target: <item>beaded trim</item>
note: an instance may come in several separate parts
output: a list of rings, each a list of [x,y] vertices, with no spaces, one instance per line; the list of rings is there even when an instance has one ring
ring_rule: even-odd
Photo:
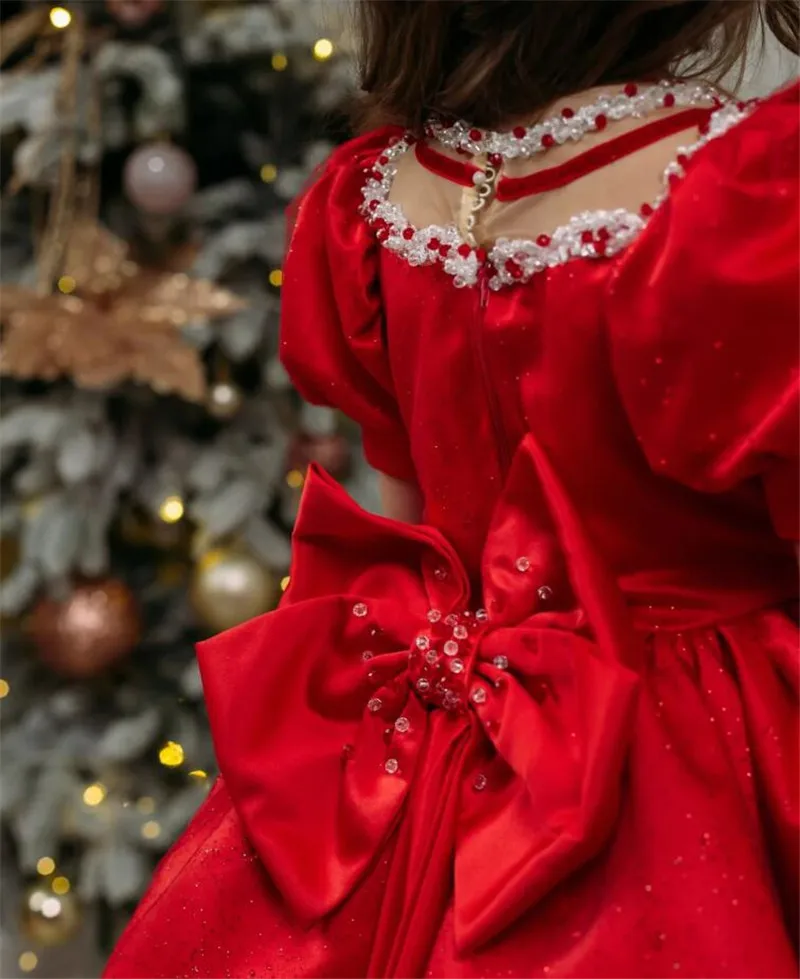
[[[588,211],[580,213],[548,235],[544,234],[535,239],[498,240],[489,250],[474,247],[465,241],[455,224],[426,226],[418,229],[410,223],[399,205],[388,200],[397,169],[397,161],[417,141],[410,133],[395,141],[377,159],[362,190],[362,212],[384,247],[415,266],[439,263],[459,288],[476,285],[484,271],[489,288],[496,291],[506,285],[525,282],[538,272],[564,264],[574,258],[600,258],[613,256],[632,242],[647,224],[652,215],[667,198],[672,187],[684,177],[689,159],[711,140],[722,135],[750,114],[755,104],[726,103],[711,115],[707,129],[693,144],[679,148],[675,160],[666,167],[663,175],[664,189],[654,202],[643,205],[638,214],[625,209]]]
[[[601,95],[591,104],[575,109],[565,107],[559,115],[528,127],[520,126],[506,132],[485,131],[461,121],[446,125],[440,120],[432,119],[425,126],[426,135],[444,146],[463,154],[497,156],[504,159],[529,158],[554,146],[578,140],[591,132],[602,131],[609,122],[631,117],[642,117],[657,109],[723,103],[719,94],[709,86],[701,83],[684,83],[674,84],[663,82],[641,90],[634,84],[626,85],[622,92],[611,95]]]

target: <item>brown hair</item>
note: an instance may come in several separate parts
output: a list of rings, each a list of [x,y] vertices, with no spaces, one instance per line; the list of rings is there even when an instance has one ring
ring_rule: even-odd
[[[701,76],[719,79],[741,59],[755,26],[770,30],[789,49],[798,52],[798,6],[795,0],[356,0],[355,9],[361,49],[361,98],[357,112],[362,128],[393,122],[416,130],[431,112],[461,118],[482,126],[498,126],[516,118],[535,116],[554,100],[597,85]]]

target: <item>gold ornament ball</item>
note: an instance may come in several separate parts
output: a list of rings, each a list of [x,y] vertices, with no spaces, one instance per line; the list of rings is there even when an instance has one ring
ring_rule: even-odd
[[[216,418],[227,419],[236,415],[242,406],[243,394],[239,386],[227,381],[221,381],[213,384],[209,390],[207,405],[209,413]]]
[[[58,674],[69,678],[87,678],[96,676],[122,659],[136,646],[141,632],[140,615],[134,595],[124,583],[115,579],[101,579],[76,585],[70,595],[61,601],[50,598],[42,598],[33,609],[29,624],[30,632],[41,660]]]
[[[191,592],[193,606],[201,619],[211,630],[222,631],[231,628],[274,607],[278,591],[276,581],[269,571],[247,552],[233,548],[217,548],[206,553],[200,558],[195,568]]]
[[[56,946],[64,944],[74,937],[81,925],[82,915],[80,903],[72,891],[58,895],[45,883],[38,883],[31,886],[24,894],[21,912],[21,931],[31,943],[44,946]]]

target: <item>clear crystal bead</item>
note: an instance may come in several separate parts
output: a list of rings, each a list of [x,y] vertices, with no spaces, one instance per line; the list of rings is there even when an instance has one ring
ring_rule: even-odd
[[[434,576],[437,580],[442,581],[447,579],[448,573],[447,569],[442,567],[437,567],[434,572]]]
[[[430,642],[428,637],[424,635],[421,635],[416,638],[415,643],[416,646],[419,650],[424,651],[428,649],[430,645]]]
[[[488,781],[487,776],[481,773],[476,776],[473,782],[473,787],[475,791],[482,791],[487,787]]]
[[[436,651],[430,648],[425,655],[425,661],[430,665],[435,664],[438,658]]]
[[[464,664],[462,660],[457,658],[453,658],[449,663],[450,670],[454,673],[459,674],[464,671]]]
[[[430,609],[427,613],[427,618],[430,623],[434,624],[440,621],[442,617],[442,613],[437,609]]]
[[[477,621],[482,623],[488,621],[488,613],[486,609],[480,608],[475,612],[475,617]]]
[[[537,590],[537,594],[538,598],[542,603],[547,602],[551,600],[553,596],[553,592],[551,588],[546,585],[541,585]]]
[[[455,627],[458,623],[458,617],[455,613],[450,613],[444,620],[446,626],[451,627]]]
[[[459,649],[458,643],[453,640],[449,640],[444,644],[443,649],[445,655],[450,656],[454,656],[458,653]]]
[[[397,759],[393,758],[390,758],[385,761],[384,767],[387,774],[393,775],[397,773],[399,769],[399,763]]]
[[[501,670],[505,670],[508,669],[509,662],[507,656],[503,655],[498,655],[493,658],[493,663],[495,667]]]
[[[383,706],[382,702],[380,698],[374,697],[369,700],[367,705],[369,710],[374,713],[379,711]]]
[[[408,718],[404,716],[401,716],[396,719],[394,726],[396,731],[402,734],[407,732],[410,728],[410,722]]]
[[[521,556],[516,559],[515,564],[516,569],[521,573],[525,573],[529,571],[531,566],[530,559],[526,556]]]
[[[482,687],[475,687],[471,694],[471,698],[474,703],[479,704],[483,704],[487,698],[487,694],[486,690]]]
[[[463,625],[460,624],[454,627],[453,634],[455,639],[459,640],[463,640],[467,638],[468,634],[467,628]]]
[[[362,651],[362,661],[366,662],[372,659],[374,655],[373,651],[368,650]]]
[[[416,682],[416,688],[421,692],[427,692],[430,688],[430,682],[424,677],[420,677]]]
[[[364,603],[356,603],[353,607],[352,611],[353,615],[359,618],[365,617],[368,613],[368,606]]]

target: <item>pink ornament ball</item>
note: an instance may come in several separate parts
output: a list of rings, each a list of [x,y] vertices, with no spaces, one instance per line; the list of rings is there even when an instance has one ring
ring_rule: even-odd
[[[124,188],[130,201],[143,212],[154,215],[171,215],[177,213],[191,199],[197,184],[197,171],[194,161],[183,149],[166,142],[155,142],[144,145],[133,152],[126,162],[123,177]]]

